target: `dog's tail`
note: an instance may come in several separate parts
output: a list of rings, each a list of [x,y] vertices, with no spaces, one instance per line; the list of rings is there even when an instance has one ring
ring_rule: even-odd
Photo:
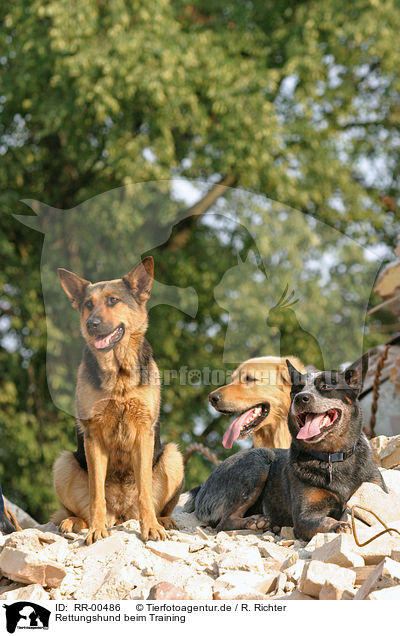
[[[202,454],[205,458],[216,466],[222,463],[218,458],[215,453],[214,453],[207,447],[200,443],[194,442],[187,447],[184,456],[184,465],[186,465],[191,456],[194,452],[198,452]]]
[[[195,506],[197,495],[201,487],[202,486],[197,486],[189,491],[189,497],[184,506],[183,511],[187,513],[193,513],[195,510]]]

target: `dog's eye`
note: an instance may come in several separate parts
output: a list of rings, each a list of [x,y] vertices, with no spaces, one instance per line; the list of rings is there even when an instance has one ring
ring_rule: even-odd
[[[90,311],[92,310],[94,306],[92,301],[90,300],[89,300],[85,303],[85,307]]]
[[[115,297],[109,297],[107,301],[108,305],[112,306],[118,303],[119,301],[119,299]]]
[[[321,389],[319,390],[325,391],[332,390],[335,386],[338,383],[335,381],[330,382],[332,383],[322,383],[319,388]]]
[[[257,378],[247,375],[245,377],[245,382],[249,383],[250,382],[255,382]]]

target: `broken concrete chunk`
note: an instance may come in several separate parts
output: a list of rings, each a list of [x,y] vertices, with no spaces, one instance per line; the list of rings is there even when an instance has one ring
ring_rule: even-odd
[[[1,587],[0,590],[0,599],[3,600],[13,601],[22,600],[49,600],[49,595],[44,589],[41,585],[35,584],[25,586],[21,586],[13,590],[7,591],[1,594]]]
[[[379,590],[388,587],[392,587],[400,584],[400,563],[397,562],[388,557],[387,557],[374,569],[357,592],[354,600],[365,600],[372,591]]]
[[[400,600],[400,585],[395,586],[373,591],[368,595],[367,600]]]
[[[293,552],[280,566],[280,570],[283,571],[287,570],[287,569],[293,565],[299,560],[299,556],[297,552]]]
[[[0,570],[10,579],[18,582],[29,583],[35,583],[49,587],[59,587],[66,574],[66,570],[59,564],[41,559],[40,554],[25,552],[15,548],[5,547],[0,554]]]
[[[353,571],[355,571],[356,575],[356,579],[355,584],[357,586],[361,586],[369,576],[375,569],[376,565],[367,565],[369,566],[356,567],[352,567]]]
[[[381,474],[385,482],[389,492],[385,493],[381,487],[372,483],[364,482],[353,495],[347,503],[347,507],[350,511],[353,505],[357,505],[372,511],[376,514],[388,525],[392,521],[400,519],[400,471],[380,469]],[[356,513],[367,525],[372,525],[376,523],[376,518],[370,513],[364,510],[357,509]]]
[[[235,571],[227,572],[217,578],[214,584],[214,598],[218,598],[215,595],[231,589],[244,586],[258,592],[266,594],[272,591],[275,587],[279,572],[272,570],[262,574],[258,574],[241,571]]]
[[[308,562],[302,559],[299,559],[292,565],[284,569],[285,572],[289,580],[293,581],[297,584],[301,578],[305,567],[307,566]]]
[[[304,546],[304,550],[311,554],[316,548],[320,547],[325,544],[330,542],[338,536],[336,533],[318,533],[313,536],[309,542]]]
[[[293,555],[293,551],[289,548],[282,546],[276,544],[272,542],[267,542],[262,545],[259,548],[262,557],[271,558],[275,561],[281,566],[285,561]]]
[[[309,564],[303,571],[299,584],[299,588],[302,593],[318,598],[322,588],[328,582],[337,589],[343,591],[354,586],[356,575],[354,571],[341,567],[337,565],[313,560]]]
[[[283,526],[281,529],[280,534],[280,538],[283,540],[293,540],[295,539],[293,527],[287,526]]]
[[[214,581],[211,577],[204,575],[199,575],[197,576],[193,576],[185,581],[184,588],[188,598],[194,600],[213,600],[213,587]]]
[[[279,600],[316,600],[316,599],[308,595],[301,593],[298,589],[294,590],[294,591],[279,597]]]
[[[214,600],[264,600],[267,598],[264,594],[244,585],[242,585],[229,589],[216,589],[214,593]]]
[[[331,582],[326,582],[322,587],[319,594],[319,600],[352,600],[355,594],[355,590],[351,588],[349,589],[345,589],[339,588]]]
[[[263,572],[264,568],[263,563],[259,549],[254,546],[250,546],[229,551],[222,555],[222,558],[219,559],[217,563],[220,571],[227,570],[258,571]]]
[[[360,547],[354,543],[354,551],[362,556],[366,565],[377,565],[387,556],[392,554],[392,552],[398,550],[400,546],[400,537],[395,536],[391,536],[387,533],[364,546]],[[360,542],[363,542],[374,536],[375,532],[370,529],[368,531],[359,534],[358,538]]]
[[[358,553],[354,549],[356,546],[352,537],[345,534],[338,534],[335,538],[315,549],[312,554],[312,559],[338,565],[342,567],[360,567],[365,565],[363,557]]]
[[[379,466],[381,466],[387,469],[394,468],[400,464],[400,434],[392,437],[388,437],[381,435],[370,440],[370,445],[372,450],[375,463]]]
[[[146,544],[146,548],[150,550],[155,554],[170,561],[182,561],[188,559],[189,553],[189,548],[188,544],[185,544],[166,540],[168,541],[148,541]]]
[[[113,535],[96,542],[89,546],[85,546],[80,549],[84,550],[83,555],[85,560],[92,560],[94,561],[103,560],[125,549],[126,545],[126,539],[122,533],[118,532]]]

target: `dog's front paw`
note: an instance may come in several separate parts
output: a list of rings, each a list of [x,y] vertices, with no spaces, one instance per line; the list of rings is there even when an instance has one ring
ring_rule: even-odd
[[[258,515],[254,515],[246,519],[245,527],[250,530],[257,531],[264,531],[268,530],[271,526],[270,520],[265,516],[260,514]]]
[[[90,526],[85,540],[86,545],[90,545],[99,540],[108,537],[109,535],[108,529],[103,525],[99,525],[95,526]]]
[[[337,533],[345,533],[350,534],[352,533],[352,529],[350,524],[346,522],[338,522],[333,526],[331,531]]]
[[[60,523],[59,528],[62,533],[69,533],[71,532],[78,533],[82,530],[88,527],[85,521],[78,517],[68,517]]]
[[[166,533],[162,525],[155,519],[154,521],[150,522],[141,521],[140,523],[141,533],[144,541],[151,540],[166,540]]]
[[[177,528],[175,521],[169,516],[165,516],[167,517],[158,517],[157,520],[164,528],[168,530]]]

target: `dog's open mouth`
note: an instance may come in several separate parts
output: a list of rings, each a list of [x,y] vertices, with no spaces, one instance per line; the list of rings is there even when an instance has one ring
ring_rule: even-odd
[[[325,412],[317,413],[304,412],[297,415],[297,419],[300,429],[297,435],[297,439],[302,439],[307,440],[316,437],[323,433],[332,426],[337,421],[340,416],[340,412],[335,409],[330,409]]]
[[[125,332],[124,326],[121,324],[114,330],[110,333],[105,336],[97,336],[94,341],[94,345],[98,350],[105,351],[109,351],[120,341],[123,336]]]
[[[222,441],[223,445],[226,449],[230,449],[236,439],[241,438],[243,439],[249,436],[257,425],[262,422],[269,413],[270,405],[267,403],[262,403],[251,408],[242,413],[234,419],[225,433]]]

